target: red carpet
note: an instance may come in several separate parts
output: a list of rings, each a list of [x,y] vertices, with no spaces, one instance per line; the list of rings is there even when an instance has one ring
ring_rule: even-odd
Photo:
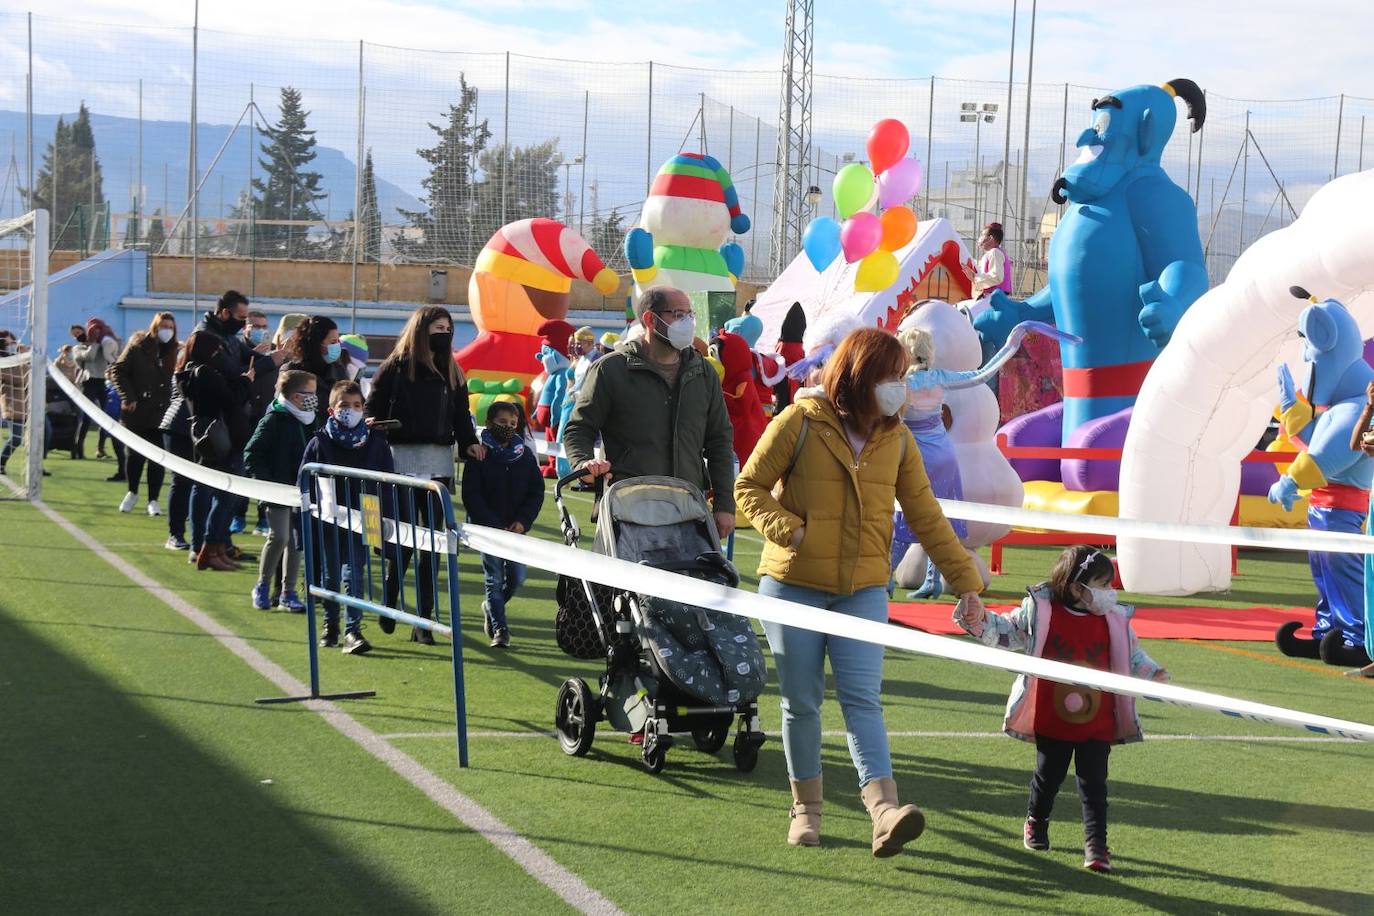
[[[1306,628],[1313,620],[1312,609],[1262,607],[1234,608],[1194,607],[1146,608],[1137,608],[1133,621],[1134,629],[1141,638],[1271,642],[1278,627],[1289,620],[1303,621],[1305,628],[1298,633],[1304,637],[1310,636]],[[892,603],[890,607],[890,621],[937,635],[958,635],[963,632],[952,620],[953,604]],[[1012,608],[1004,605],[989,605],[989,611],[1004,612]]]

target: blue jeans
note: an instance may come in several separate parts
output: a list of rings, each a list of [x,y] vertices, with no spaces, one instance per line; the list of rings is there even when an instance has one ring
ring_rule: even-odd
[[[189,479],[173,472],[167,510],[167,521],[170,536],[185,537],[187,520],[189,515],[193,482]],[[164,449],[174,455],[190,461],[194,461],[193,446],[189,437],[164,432],[162,439]]]
[[[190,503],[191,549],[197,552],[206,543],[226,546],[230,544],[229,528],[233,510],[239,498],[227,492],[194,482],[191,487]]]
[[[487,620],[493,633],[498,630],[507,629],[505,610],[507,604],[526,579],[527,570],[525,565],[498,556],[483,554],[481,558],[484,575],[485,598],[487,603]]]
[[[789,774],[794,781],[820,777],[822,729],[820,715],[825,683],[825,656],[829,656],[836,683],[836,693],[845,721],[848,745],[862,787],[873,779],[893,776],[881,700],[883,646],[772,623],[763,624],[772,651],[781,694],[782,738]],[[869,587],[847,596],[786,584],[765,575],[760,581],[758,593],[875,622],[888,622],[887,594],[883,587]]]
[[[364,577],[367,567],[367,553],[361,537],[355,533],[345,533],[342,529],[326,524],[314,529],[322,542],[323,565],[321,579],[324,588],[358,598],[364,597]],[[364,613],[357,608],[345,606],[345,632],[357,632],[360,628]],[[325,626],[337,626],[340,610],[337,602],[325,600],[323,604]],[[340,590],[341,579],[344,586]]]
[[[4,472],[5,467],[13,454],[22,443],[25,429],[25,420],[0,420],[0,425],[9,430],[9,436],[0,452],[0,473]]]

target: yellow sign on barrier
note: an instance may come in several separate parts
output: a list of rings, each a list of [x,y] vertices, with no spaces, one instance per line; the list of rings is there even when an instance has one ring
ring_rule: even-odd
[[[363,493],[361,499],[363,536],[365,544],[370,547],[381,547],[383,542],[380,501],[378,495]]]

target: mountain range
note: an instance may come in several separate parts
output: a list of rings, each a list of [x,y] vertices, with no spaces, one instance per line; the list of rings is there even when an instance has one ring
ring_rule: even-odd
[[[143,120],[142,126],[144,213],[160,208],[175,216],[187,201],[188,126],[185,122]],[[222,215],[227,216],[249,179],[249,132],[246,125],[233,132],[232,125],[201,124],[197,136],[197,159],[202,176],[225,140],[229,141],[212,172],[203,181],[198,210],[202,218]],[[90,113],[103,180],[103,192],[116,213],[129,211],[136,181],[139,143],[137,119]],[[354,206],[355,161],[340,150],[320,144],[315,147],[317,155],[310,168],[321,173],[320,187],[330,198],[318,202],[321,213],[332,219],[344,219]],[[21,184],[27,181],[25,157],[26,117],[23,111],[0,110],[0,157],[6,140],[11,138],[19,166]],[[395,222],[397,207],[413,210],[425,209],[414,196],[377,175],[378,206],[385,222]],[[58,115],[35,113],[33,117],[35,170],[43,163],[43,157],[54,134]],[[261,177],[260,152],[254,150],[254,175]],[[259,131],[252,141],[255,146],[263,141]],[[69,124],[75,113],[61,115]]]

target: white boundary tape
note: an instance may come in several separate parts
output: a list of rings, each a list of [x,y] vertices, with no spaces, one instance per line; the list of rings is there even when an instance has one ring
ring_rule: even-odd
[[[939,657],[1162,702],[1177,706],[1202,709],[1268,724],[1294,727],[1323,734],[1374,742],[1374,726],[1307,713],[1073,665],[848,616],[711,583],[555,543],[480,526],[463,525],[459,535],[470,549],[509,558],[554,572],[636,593],[672,596],[672,600],[742,616]]]
[[[6,369],[24,365],[30,361],[30,353],[27,351],[0,358],[0,369]]]
[[[471,549],[516,560],[545,570],[633,592],[672,596],[674,600],[738,615],[968,663],[1229,715],[1269,724],[1287,726],[1344,738],[1374,741],[1373,726],[1085,668],[890,625],[858,619],[702,581],[547,541],[474,525],[460,525],[459,537]],[[1208,526],[1187,526],[1090,516],[1070,516],[1003,507],[941,501],[948,514],[980,521],[1021,522],[1032,526],[1113,534],[1106,525],[1137,536],[1186,540],[1195,528],[1214,538],[1221,532],[1284,535],[1288,538],[1257,538],[1268,545],[1307,549],[1317,542],[1337,542],[1341,547],[1319,548],[1365,553],[1374,548],[1374,538],[1318,532],[1306,532],[1306,545],[1284,544],[1302,533]],[[212,471],[173,456],[130,433],[88,400],[52,366],[49,371],[76,404],[125,445],[187,477],[241,495],[281,505],[299,506],[299,492],[294,488]]]
[[[300,504],[299,490],[292,486],[261,481],[211,469],[176,456],[132,433],[90,400],[54,366],[49,365],[49,374],[68,397],[94,422],[126,447],[163,466],[177,474],[200,483],[241,496],[271,504],[298,508]]]

